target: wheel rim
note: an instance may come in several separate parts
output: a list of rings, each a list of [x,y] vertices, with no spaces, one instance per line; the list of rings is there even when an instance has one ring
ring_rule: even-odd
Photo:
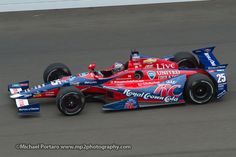
[[[197,103],[205,103],[209,101],[212,97],[213,95],[213,91],[214,93],[212,85],[208,82],[204,81],[202,81],[200,82],[195,83],[190,91],[190,96],[193,101]]]
[[[71,114],[78,112],[81,110],[83,105],[82,104],[81,97],[77,94],[79,93],[72,92],[74,93],[68,93],[64,95],[61,99],[61,103],[60,103],[62,108],[66,113]]]

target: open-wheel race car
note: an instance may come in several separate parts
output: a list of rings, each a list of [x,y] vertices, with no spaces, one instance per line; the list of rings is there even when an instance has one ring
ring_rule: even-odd
[[[55,63],[48,66],[43,74],[44,84],[39,85],[29,88],[29,80],[8,85],[8,89],[11,93],[10,98],[15,99],[17,107],[19,113],[33,113],[41,111],[39,103],[30,104],[28,99],[35,98],[56,98],[56,103],[59,110],[66,115],[75,115],[80,113],[83,109],[87,100],[91,99],[104,101],[103,110],[118,110],[135,109],[154,106],[174,104],[189,102],[196,104],[204,104],[214,99],[218,99],[224,96],[227,90],[227,81],[225,71],[227,64],[220,64],[213,54],[214,47],[209,47],[195,50],[191,53],[187,52],[180,52],[170,56],[166,56],[159,58],[145,56],[136,51],[131,52],[129,60],[125,63],[117,62],[111,67],[104,70],[95,70],[96,64],[89,64],[89,72],[83,72],[73,76],[67,66],[61,63]]]

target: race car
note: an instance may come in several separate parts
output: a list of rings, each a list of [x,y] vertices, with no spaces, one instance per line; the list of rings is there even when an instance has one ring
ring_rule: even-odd
[[[73,75],[68,67],[61,63],[53,63],[47,67],[43,74],[44,83],[33,87],[29,88],[29,80],[8,85],[8,89],[10,92],[10,98],[14,99],[19,113],[23,114],[30,113],[36,113],[40,111],[40,107],[39,103],[29,103],[29,99],[36,98],[56,98],[56,103],[59,111],[66,115],[70,116],[79,114],[83,109],[86,103],[90,100],[100,100],[104,101],[103,110],[132,110],[146,107],[150,107],[163,105],[178,104],[188,102],[195,104],[204,104],[215,99],[219,99],[225,95],[227,91],[227,85],[226,70],[227,64],[220,64],[213,54],[214,47],[208,47],[195,50],[191,53],[187,52],[179,52],[171,55],[158,58],[146,56],[141,54],[137,51],[131,51],[130,57],[126,63],[118,62],[114,63],[111,67],[104,70],[96,70],[96,64],[88,64],[89,71]]]

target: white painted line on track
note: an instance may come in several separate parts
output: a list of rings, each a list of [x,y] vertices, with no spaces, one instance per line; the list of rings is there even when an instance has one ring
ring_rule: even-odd
[[[202,1],[206,1],[204,0],[0,0],[0,12],[22,11],[39,10],[61,9],[72,8],[83,8],[96,7],[113,6],[132,5],[149,4],[164,3],[183,2]]]

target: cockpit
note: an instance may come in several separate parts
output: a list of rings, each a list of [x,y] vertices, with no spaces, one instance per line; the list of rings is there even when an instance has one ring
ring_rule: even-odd
[[[150,62],[150,58],[148,57],[144,57],[140,55],[138,51],[131,51],[130,59],[125,63],[119,62],[119,61],[114,63],[111,67],[104,70],[98,71],[95,70],[96,64],[90,64],[88,68],[89,69],[89,73],[93,73],[91,74],[96,76],[95,77],[101,78],[105,78],[110,77],[118,73],[128,69],[132,69],[143,68],[143,65],[146,65],[147,60],[148,61]],[[152,59],[152,63],[154,60],[155,59]],[[151,63],[147,63],[148,65]]]

